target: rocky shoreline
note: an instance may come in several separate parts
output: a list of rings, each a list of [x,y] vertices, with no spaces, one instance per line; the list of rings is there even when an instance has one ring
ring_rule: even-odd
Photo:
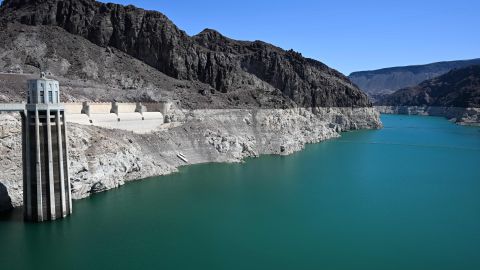
[[[123,130],[102,128],[71,123],[68,127],[69,137],[69,149],[70,175],[72,186],[72,198],[77,199],[85,198],[93,194],[121,186],[127,182],[154,176],[164,175],[178,171],[178,167],[185,165],[212,162],[240,162],[245,158],[268,154],[287,155],[303,149],[305,144],[318,142],[328,139],[338,137],[341,131],[360,129],[374,129],[382,127],[378,111],[371,107],[361,108],[346,108],[335,107],[329,108],[257,109],[179,110],[174,117],[179,124],[168,129],[158,130],[149,134],[137,134]],[[21,125],[19,116],[12,114],[0,114],[0,212],[23,205],[22,170],[18,168],[21,163]],[[188,164],[177,157],[178,152],[184,154],[188,160]]]
[[[456,123],[461,125],[465,125],[480,126],[480,108],[472,108],[450,107],[423,106],[422,106],[374,106],[380,113],[389,114],[398,114],[415,115],[438,116],[444,117]]]

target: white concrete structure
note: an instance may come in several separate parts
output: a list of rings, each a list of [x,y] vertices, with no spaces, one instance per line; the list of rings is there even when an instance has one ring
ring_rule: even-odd
[[[65,113],[64,108],[60,101],[59,85],[57,81],[48,79],[42,74],[42,78],[28,81],[28,102],[22,117],[24,188],[24,211],[26,220],[41,222],[65,217],[72,213],[70,182],[68,171],[68,152],[66,140],[67,136]]]
[[[68,116],[68,121],[77,124],[97,126],[110,129],[118,129],[130,131],[137,133],[149,133],[166,127],[165,120],[165,116],[161,111],[168,113],[172,104],[169,102],[149,103],[145,105],[139,102],[135,103],[125,103],[113,102],[109,103],[101,102],[83,102],[82,104],[76,103],[65,104],[65,110]]]
[[[25,109],[25,105],[27,104],[21,103],[4,103],[0,104],[0,112],[23,112]]]
[[[68,114],[70,122],[86,125],[92,125],[105,128],[126,130],[138,133],[147,133],[173,127],[176,123],[165,123],[165,115],[170,112],[172,103],[168,101],[144,104],[140,103],[92,103],[88,102],[64,104],[60,103],[60,90],[58,81],[47,79],[43,73],[40,79],[28,80],[27,103],[16,103],[0,104],[0,112],[20,112],[22,119],[23,180],[24,212],[26,220],[40,222],[62,218],[72,213],[71,187],[68,169],[68,150],[66,120]]]

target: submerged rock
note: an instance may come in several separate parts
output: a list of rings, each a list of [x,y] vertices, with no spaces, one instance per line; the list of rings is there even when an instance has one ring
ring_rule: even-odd
[[[95,182],[97,183],[93,184],[90,190],[90,193],[97,193],[105,191],[107,189],[105,185],[101,182]]]

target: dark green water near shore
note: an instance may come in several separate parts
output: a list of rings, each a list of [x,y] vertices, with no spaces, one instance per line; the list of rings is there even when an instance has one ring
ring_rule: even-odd
[[[74,215],[62,221],[40,224],[27,224],[15,218],[18,212],[0,220],[0,269],[370,269],[475,269],[480,270],[480,129],[455,125],[441,118],[429,117],[385,115],[382,119],[386,128],[381,130],[344,133],[341,138],[309,146],[303,151],[287,157],[265,156],[239,164],[208,164],[185,167],[177,174],[131,183],[119,189],[74,202]]]

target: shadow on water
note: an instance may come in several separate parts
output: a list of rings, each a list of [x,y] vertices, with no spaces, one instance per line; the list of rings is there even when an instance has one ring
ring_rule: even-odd
[[[5,212],[0,212],[0,223],[11,222],[15,222],[15,223],[24,221],[23,216],[23,210],[20,206],[19,208],[13,208],[9,210],[3,211]]]
[[[23,221],[23,212],[22,208],[13,208],[12,202],[7,190],[6,186],[1,183],[0,184],[0,222],[14,222]]]

